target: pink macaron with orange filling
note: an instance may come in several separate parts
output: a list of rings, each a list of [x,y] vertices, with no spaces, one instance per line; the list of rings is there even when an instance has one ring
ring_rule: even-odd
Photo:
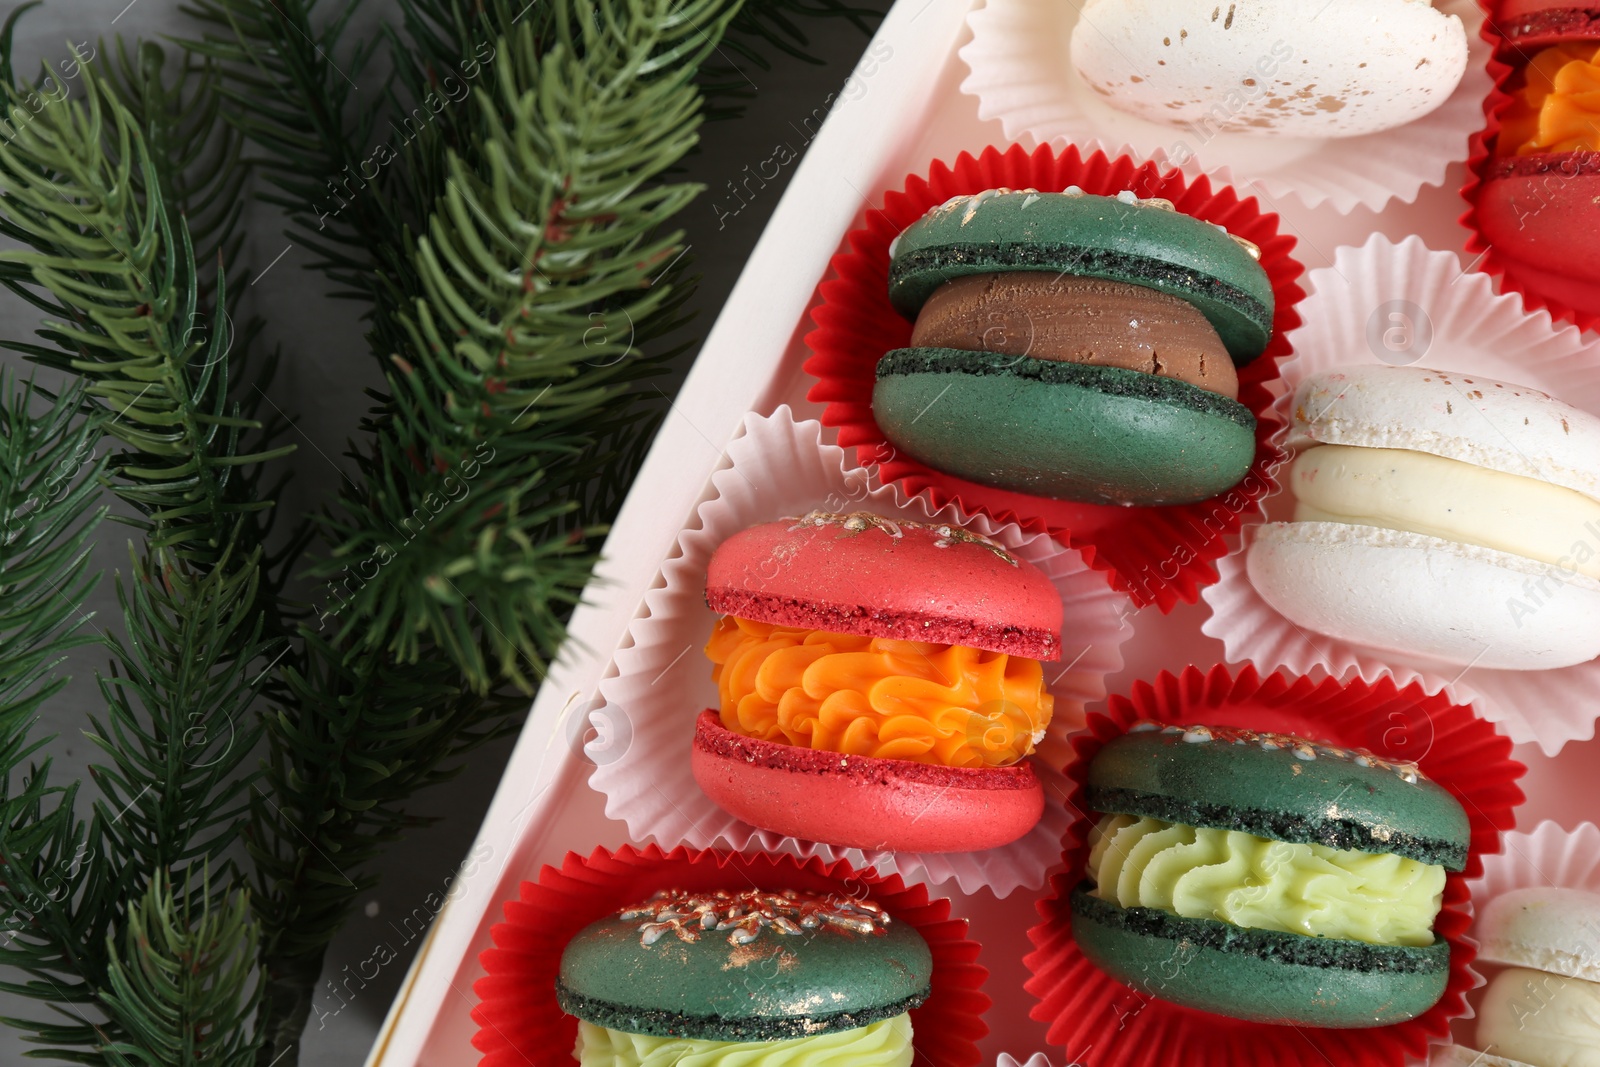
[[[956,527],[895,520],[864,512],[842,515],[818,511],[749,528],[720,545],[708,565],[706,603],[720,615],[706,649],[719,690],[720,710],[706,710],[697,721],[692,770],[704,792],[728,812],[758,828],[837,846],[927,852],[973,851],[1004,845],[1026,834],[1043,814],[1043,788],[1026,759],[1043,736],[1053,708],[1040,661],[1059,659],[1063,610],[1058,591],[1043,573],[988,537]]]

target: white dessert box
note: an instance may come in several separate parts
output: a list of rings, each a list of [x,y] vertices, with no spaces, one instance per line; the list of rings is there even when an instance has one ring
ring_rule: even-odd
[[[465,863],[384,1023],[368,1067],[459,1067],[476,1062],[473,982],[483,974],[478,960],[505,901],[516,898],[519,883],[571,852],[626,842],[626,826],[605,818],[603,798],[587,785],[591,764],[580,744],[603,677],[684,525],[691,521],[747,412],[769,413],[787,403],[798,420],[818,418],[822,407],[805,400],[810,380],[802,371],[810,309],[831,257],[883,193],[938,160],[1006,143],[998,121],[980,122],[975,99],[959,91],[969,71],[956,52],[971,38],[966,21],[974,0],[898,0],[828,112],[692,369],[609,536],[603,562],[571,624],[571,638],[542,686],[475,843],[463,845]],[[984,1051],[988,1062],[1025,1062],[1043,1052],[1051,1063],[1065,1062],[1062,1051],[1046,1049],[1043,1024],[1029,1020],[1023,961],[1039,891],[1019,890],[1000,900],[984,890],[968,896],[952,881],[930,888],[971,920],[994,999]],[[1398,241],[1417,233],[1432,249],[1460,249],[1467,233],[1457,225],[1463,169],[1458,163],[1441,186],[1424,188],[1415,204],[1392,203],[1384,212],[1310,210],[1291,197],[1277,203],[1248,187],[1300,242],[1296,255],[1308,269],[1330,265],[1338,245],[1361,245],[1376,231]],[[1525,829],[1548,817],[1570,824],[1600,818],[1600,777],[1587,770],[1600,756],[1600,745],[1592,740],[1569,743],[1555,759],[1526,744],[1515,755],[1531,767],[1522,784],[1530,796],[1517,821]],[[1161,670],[1222,662],[1223,644],[1200,633],[1208,609],[1203,602],[1163,616],[1151,607],[1133,617],[1134,636],[1122,646],[1125,668],[1106,680],[1113,694]],[[684,708],[687,731],[698,708]]]

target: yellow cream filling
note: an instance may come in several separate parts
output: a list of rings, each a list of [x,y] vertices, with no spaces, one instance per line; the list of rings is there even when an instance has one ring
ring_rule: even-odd
[[[1511,968],[1498,975],[1490,984],[1479,1012],[1478,1045],[1494,1055],[1516,1059],[1540,1067],[1600,1067],[1600,985],[1529,969]]]
[[[1600,578],[1600,502],[1567,488],[1421,452],[1394,449],[1323,445],[1301,452],[1292,465],[1289,484],[1297,502],[1295,521],[1339,522],[1408,531],[1512,553],[1593,578]]]
[[[1193,827],[1128,815],[1104,815],[1093,833],[1088,872],[1097,885],[1092,894],[1121,907],[1147,907],[1190,918],[1219,920],[1241,927],[1358,941],[1379,945],[1428,946],[1434,942],[1432,926],[1440,911],[1446,875],[1443,868],[1392,854],[1375,854],[1269,840],[1242,832]]]
[[[648,1036],[614,1031],[580,1020],[578,1042],[572,1056],[584,1067],[854,1067],[910,1067],[913,1061],[912,1026],[909,1014],[901,1014],[860,1028],[776,1041],[720,1041]]]

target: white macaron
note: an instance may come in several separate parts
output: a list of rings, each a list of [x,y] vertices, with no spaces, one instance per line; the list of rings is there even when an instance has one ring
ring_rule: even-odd
[[[1154,122],[1191,126],[1207,137],[1226,131],[1309,138],[1332,138],[1364,135],[1408,124],[1442,105],[1460,82],[1468,64],[1468,40],[1460,18],[1437,11],[1428,0],[1346,0],[1317,4],[1294,0],[1086,0],[1070,42],[1071,61],[1086,82],[1116,108]]]
[[[1577,889],[1558,887],[1534,887],[1509,891],[1491,900],[1481,913],[1473,932],[1480,945],[1479,957],[1482,961],[1538,970],[1566,977],[1600,983],[1600,894]]]
[[[1521,1061],[1508,1059],[1462,1046],[1452,1045],[1448,1046],[1434,1046],[1428,1061],[1428,1067],[1536,1067]]]
[[[1452,372],[1376,365],[1352,367],[1312,377],[1296,390],[1288,446],[1299,454],[1284,480],[1297,499],[1295,521],[1260,526],[1246,560],[1249,577],[1263,597],[1284,616],[1305,628],[1369,648],[1438,663],[1520,670],[1566,667],[1600,655],[1600,419],[1531,388]]]
[[[1478,1007],[1474,1047],[1452,1046],[1434,1050],[1429,1067],[1594,1067],[1600,1063],[1600,931],[1600,894],[1560,887],[1531,887],[1508,892],[1488,902],[1473,930],[1481,945],[1479,961],[1507,968],[1493,975]]]

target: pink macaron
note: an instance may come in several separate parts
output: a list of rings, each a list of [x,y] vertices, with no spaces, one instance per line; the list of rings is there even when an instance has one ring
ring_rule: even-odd
[[[1063,611],[1058,592],[1043,573],[987,537],[957,527],[892,520],[876,515],[816,513],[751,527],[720,545],[708,565],[706,603],[721,615],[707,648],[722,703],[697,721],[691,768],[703,791],[726,811],[761,829],[844,847],[932,852],[972,851],[1000,846],[1027,834],[1043,813],[1043,788],[1026,759],[1045,732],[1054,701],[1044,685],[1041,661],[1059,659]]]

